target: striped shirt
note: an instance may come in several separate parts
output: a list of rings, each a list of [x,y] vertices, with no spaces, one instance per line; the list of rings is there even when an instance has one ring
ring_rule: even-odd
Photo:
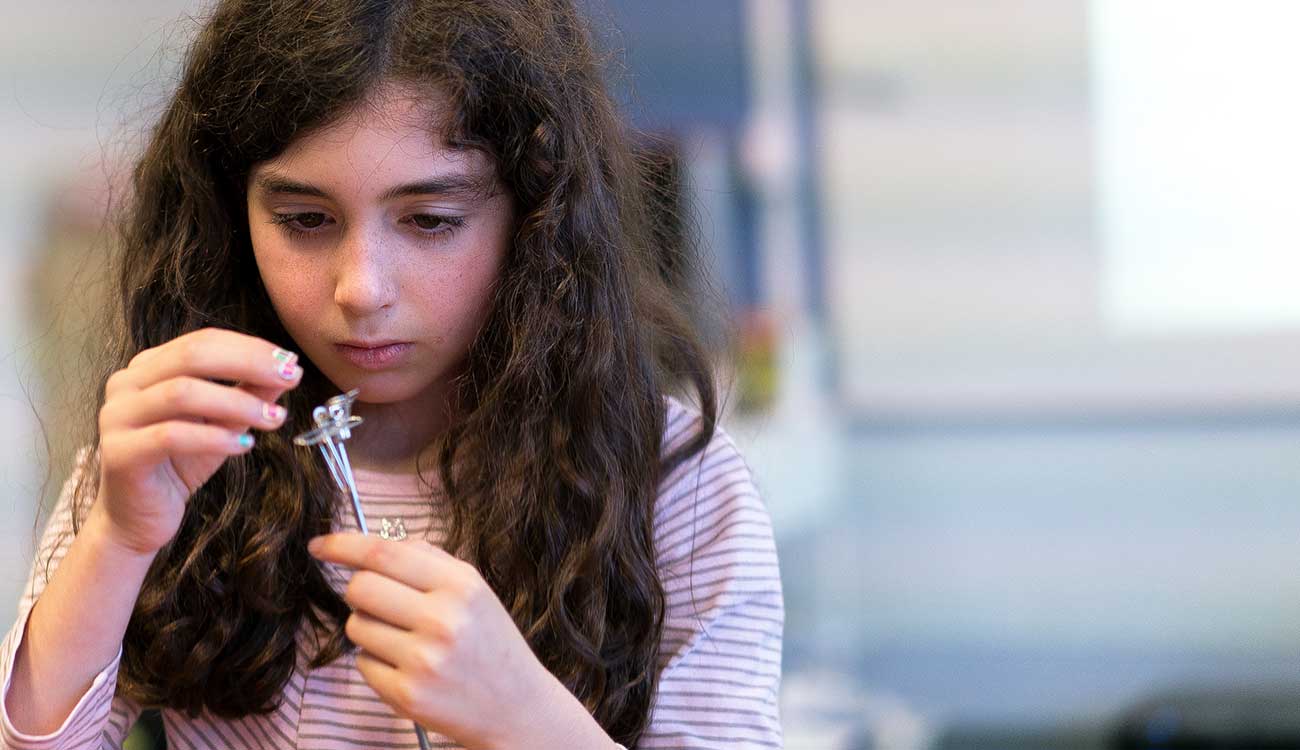
[[[770,518],[752,482],[750,471],[729,436],[719,430],[705,451],[664,477],[656,505],[655,534],[659,573],[667,596],[658,685],[648,728],[638,748],[780,748],[778,704],[784,613],[781,584]],[[317,669],[308,667],[308,655],[300,648],[297,667],[283,689],[283,699],[275,712],[229,720],[203,713],[193,719],[170,709],[160,711],[170,749],[195,750],[222,748],[300,748],[304,750],[343,750],[347,748],[417,748],[411,721],[398,718],[361,677],[351,653]],[[135,702],[114,693],[120,654],[102,670],[61,727],[50,735],[36,736],[19,733],[0,704],[0,749],[119,748],[142,708]],[[356,470],[357,485],[371,533],[379,533],[384,522],[436,544],[445,538],[445,517],[414,475],[392,475]],[[29,612],[46,584],[44,560],[52,553],[55,568],[70,542],[71,496],[73,479],[68,480],[44,534],[15,623],[0,647],[0,678],[7,699],[12,667]],[[694,433],[699,415],[670,398],[664,442],[668,450],[683,443]],[[339,530],[356,530],[356,522],[340,500]],[[348,571],[330,566],[327,572],[341,592],[349,576]],[[453,739],[429,732],[433,747],[460,748]]]

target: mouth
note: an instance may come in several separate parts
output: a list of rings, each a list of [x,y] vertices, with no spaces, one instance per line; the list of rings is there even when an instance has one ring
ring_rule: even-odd
[[[413,343],[396,341],[374,342],[351,341],[335,344],[336,351],[354,365],[362,369],[373,370],[380,370],[400,364],[413,347]]]

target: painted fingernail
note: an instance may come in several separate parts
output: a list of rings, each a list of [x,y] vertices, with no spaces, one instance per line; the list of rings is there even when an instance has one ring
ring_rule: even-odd
[[[253,446],[254,442],[252,435],[244,433],[238,436],[237,443],[242,448],[248,448]]]
[[[265,421],[270,421],[277,422],[285,416],[285,408],[277,404],[262,403],[262,413]]]
[[[278,373],[283,380],[291,381],[295,379],[301,371],[301,368],[292,362],[286,362],[281,365],[278,371]]]
[[[273,357],[282,364],[296,361],[298,356],[296,353],[280,348],[276,348],[273,352]]]

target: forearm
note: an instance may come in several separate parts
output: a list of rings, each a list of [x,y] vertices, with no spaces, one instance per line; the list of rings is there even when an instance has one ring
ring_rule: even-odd
[[[25,734],[45,734],[57,730],[89,687],[96,675],[116,657],[152,557],[116,545],[107,534],[100,515],[94,508],[30,613],[22,643],[15,657],[10,689],[6,698],[6,710],[14,727]]]
[[[501,748],[558,747],[571,748],[575,750],[618,750],[621,746],[616,744],[577,698],[553,675],[546,673],[547,680],[531,715],[520,728],[517,737],[506,739]]]

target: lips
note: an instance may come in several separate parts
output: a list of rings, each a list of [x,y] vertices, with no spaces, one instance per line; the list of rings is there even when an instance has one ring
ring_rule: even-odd
[[[339,345],[344,346],[361,349],[375,349],[408,342],[403,342],[394,340],[366,342],[367,341],[353,341],[349,341],[339,342]]]
[[[336,344],[335,348],[338,353],[354,365],[362,369],[379,370],[399,365],[413,347],[413,343],[390,341],[387,342],[349,342]]]

